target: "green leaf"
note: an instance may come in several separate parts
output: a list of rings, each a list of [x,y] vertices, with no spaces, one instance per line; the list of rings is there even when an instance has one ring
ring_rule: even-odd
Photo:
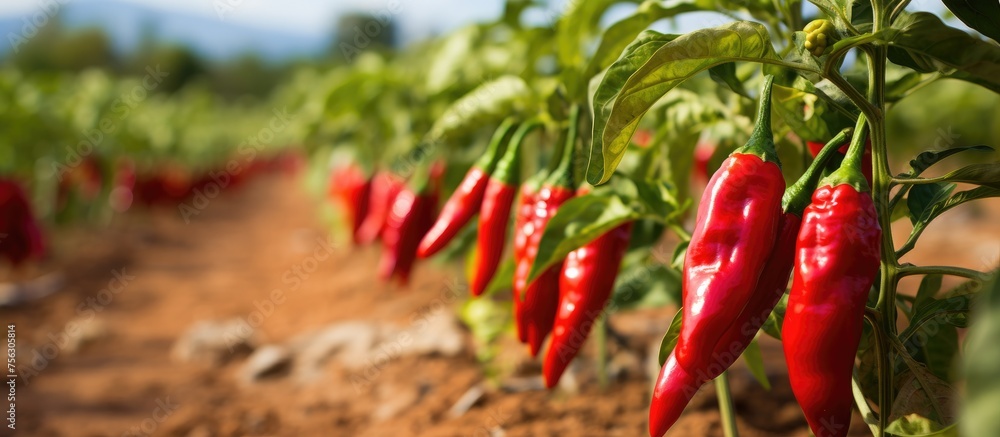
[[[895,397],[891,410],[895,413],[889,418],[892,423],[902,418],[903,414],[911,415],[915,414],[921,417],[929,419],[929,423],[910,423],[917,432],[936,432],[942,429],[940,423],[953,423],[955,418],[953,413],[956,395],[955,390],[945,381],[932,374],[925,368],[918,364],[914,364],[901,373],[898,379],[898,392]]]
[[[749,94],[745,89],[736,74],[736,64],[731,62],[719,65],[709,68],[709,74],[711,79],[717,83],[725,86],[734,92],[744,97],[751,98]]]
[[[584,72],[584,78],[589,79],[612,64],[622,53],[629,44],[644,30],[658,20],[687,12],[697,11],[706,9],[693,0],[676,0],[670,1],[648,0],[638,8],[634,14],[619,21],[610,26],[602,35],[600,44],[592,56]]]
[[[971,28],[996,41],[1000,42],[1000,2],[993,0],[943,0],[943,2],[954,15]]]
[[[626,49],[622,56],[607,69],[593,93],[593,110],[595,118],[606,106],[613,104],[621,85],[645,63],[660,48],[677,38],[679,35],[666,35],[651,31],[644,31]],[[597,157],[602,156],[602,149],[596,139],[591,146],[589,167],[592,168]],[[607,173],[610,177],[611,170]],[[588,179],[590,172],[588,167]]]
[[[699,30],[677,37],[647,31],[627,49],[625,55],[612,65],[594,96],[594,121],[588,181],[596,185],[607,181],[620,161],[641,118],[662,96],[681,83],[696,74],[723,63],[741,61],[769,63],[810,70],[808,66],[778,60],[766,28],[758,23],[739,21],[712,28]],[[651,47],[657,49],[651,55],[647,54]]]
[[[786,124],[801,138],[813,141],[823,141],[832,136],[826,122],[821,118],[821,114],[825,108],[818,105],[818,97],[814,94],[798,89],[774,84],[772,91],[772,107],[780,119]],[[808,104],[810,111],[805,110]]]
[[[969,330],[963,366],[963,374],[966,380],[962,414],[960,424],[966,436],[993,436],[1000,435],[1000,417],[997,413],[997,405],[1000,405],[1000,348],[996,347],[997,338],[1000,338],[1000,282],[994,272],[994,279],[983,287],[983,306],[975,312],[976,321]]]
[[[471,25],[450,33],[429,63],[430,67],[427,76],[427,89],[432,94],[441,92],[454,84],[458,78],[459,72],[481,34],[481,29],[476,25]]]
[[[969,183],[997,189],[1000,189],[1000,162],[983,164],[972,164],[951,172],[942,177],[943,181]]]
[[[886,432],[902,437],[958,437],[957,423],[947,427],[942,427],[937,423],[917,414],[909,414],[894,421],[886,428]]]
[[[910,214],[911,224],[926,223],[931,217],[932,206],[937,203],[946,200],[956,187],[956,184],[937,184],[915,185],[910,189],[907,200],[907,204]]]
[[[971,150],[988,152],[995,151],[992,147],[981,145],[968,146],[956,147],[940,151],[926,151],[921,153],[909,162],[911,171],[903,176],[917,177],[925,170],[940,161],[948,157],[961,152]]]
[[[637,250],[632,252],[627,256],[622,269],[616,279],[610,307],[620,310],[635,308],[655,308],[667,305],[679,304],[681,300],[681,281],[679,272],[661,264],[653,264],[649,262],[628,262],[631,256],[648,257],[649,253],[645,250]]]
[[[899,334],[900,341],[905,344],[911,341],[922,341],[916,336],[929,336],[940,330],[943,324],[961,328],[968,327],[968,316],[975,299],[976,294],[963,294],[940,299],[931,299],[920,305],[914,305],[913,312],[909,326]]]
[[[635,199],[624,198],[618,193],[609,191],[594,192],[571,199],[559,207],[556,213],[546,225],[539,244],[537,256],[528,277],[529,284],[548,268],[564,259],[570,252],[594,240],[605,233],[626,222],[647,219],[666,220],[676,209],[669,190],[664,184],[651,184],[635,183],[639,196]]]
[[[910,217],[910,212],[906,203],[898,203],[892,210],[890,221],[894,222],[905,217]]]
[[[785,293],[781,298],[766,320],[761,329],[767,334],[776,339],[781,340],[781,328],[783,324],[783,319],[787,308],[788,298],[788,293]]]
[[[942,284],[942,275],[938,274],[928,274],[923,277],[919,286],[913,305],[915,309],[931,301],[940,289]]]
[[[679,307],[668,329],[661,340],[661,344],[658,355],[658,360],[661,367],[662,367],[677,344],[681,328],[682,318],[682,308]]]
[[[434,124],[429,134],[429,140],[438,140],[449,135],[480,128],[485,124],[498,123],[502,119],[510,115],[518,103],[529,101],[534,97],[531,89],[524,80],[516,76],[508,75],[484,83],[471,91],[451,104]]]
[[[881,37],[890,44],[889,57],[894,63],[908,67],[923,73],[936,72],[949,73],[957,69],[975,79],[974,83],[987,83],[1000,88],[1000,46],[984,41],[958,29],[947,26],[936,15],[926,12],[918,12],[910,14],[903,14]]]
[[[753,339],[744,351],[742,356],[750,371],[754,378],[766,389],[770,390],[771,386],[767,377],[760,348],[756,339]]]

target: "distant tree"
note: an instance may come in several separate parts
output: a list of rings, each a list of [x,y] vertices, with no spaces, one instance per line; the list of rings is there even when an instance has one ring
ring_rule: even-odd
[[[396,45],[396,23],[393,16],[388,14],[349,13],[343,15],[339,18],[335,33],[333,44],[331,48],[332,55],[346,61],[350,62],[358,55],[367,50],[379,50],[394,49]]]

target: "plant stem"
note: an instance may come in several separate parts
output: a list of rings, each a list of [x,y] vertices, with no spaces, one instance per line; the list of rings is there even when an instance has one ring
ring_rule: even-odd
[[[975,270],[951,266],[917,266],[908,265],[899,268],[897,276],[901,278],[907,276],[933,274],[939,274],[955,276],[976,280],[985,281],[989,279],[989,275]]]
[[[602,312],[597,320],[596,332],[597,350],[597,373],[599,386],[603,390],[607,389],[609,380],[608,375],[608,352],[607,348],[608,334],[607,312]]]
[[[854,396],[855,402],[865,422],[869,427],[873,435],[878,435],[879,431],[878,424],[878,419],[868,404],[861,390],[856,377],[852,378],[852,392]]]
[[[738,432],[730,387],[728,379],[728,371],[725,371],[714,380],[717,392],[718,401],[724,434],[727,437],[738,437]]]

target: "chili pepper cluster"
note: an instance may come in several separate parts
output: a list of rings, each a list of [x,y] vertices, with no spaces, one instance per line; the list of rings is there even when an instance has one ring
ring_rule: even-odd
[[[664,363],[654,388],[648,426],[651,436],[661,436],[672,426],[701,385],[723,374],[746,349],[788,287],[790,274],[793,278],[782,333],[791,386],[815,435],[846,436],[852,402],[851,369],[860,338],[866,299],[878,270],[880,231],[869,191],[871,151],[861,140],[865,126],[863,116],[852,144],[845,145],[846,132],[824,145],[809,144],[816,159],[799,180],[786,188],[771,129],[771,92],[773,77],[766,77],[752,134],[745,145],[733,151],[708,180],[685,255],[682,276],[682,320],[677,342]],[[545,228],[565,203],[588,192],[578,187],[573,173],[580,107],[570,110],[565,142],[551,167],[521,181],[521,147],[530,132],[543,124],[535,120],[519,123],[510,118],[497,128],[483,156],[471,168],[437,215],[440,171],[431,170],[408,181],[381,172],[368,179],[358,167],[345,167],[333,173],[329,194],[346,208],[346,218],[356,245],[383,240],[379,276],[406,284],[415,260],[439,253],[478,215],[476,245],[469,270],[471,295],[480,297],[488,290],[504,258],[508,229],[513,214],[512,287],[513,316],[517,337],[537,357],[549,339],[541,370],[547,387],[554,387],[608,304],[621,263],[629,247],[633,223],[625,222],[574,250],[529,281]],[[706,175],[710,148],[697,160]]]
[[[865,303],[878,270],[880,233],[869,188],[870,174],[862,174],[862,142],[852,144],[838,169],[818,182],[824,166],[840,146],[838,140],[816,150],[817,158],[801,178],[786,190],[770,127],[770,91],[772,78],[766,78],[755,128],[747,144],[734,151],[710,179],[699,207],[695,229],[688,247],[683,269],[683,319],[677,343],[660,372],[651,401],[649,427],[651,436],[661,436],[671,427],[701,385],[719,376],[742,354],[785,291],[790,274],[794,274],[782,331],[782,341],[788,365],[790,384],[813,433],[820,437],[847,435],[852,405],[851,381],[854,358],[861,337]],[[863,117],[858,130],[864,129]]]
[[[522,145],[531,132],[544,126],[538,119],[520,123],[512,119],[505,120],[495,131],[484,153],[470,168],[439,213],[435,215],[440,182],[432,169],[429,177],[416,173],[407,180],[383,171],[366,178],[357,163],[339,167],[331,173],[328,189],[329,199],[343,209],[345,223],[356,246],[382,240],[382,255],[379,265],[379,276],[386,280],[397,278],[406,285],[416,258],[426,258],[442,252],[478,214],[475,250],[468,270],[471,295],[478,297],[488,290],[505,258],[505,249],[509,242],[513,249],[508,256],[514,267],[512,283],[512,310],[518,338],[533,356],[539,355],[546,340],[551,337],[543,366],[546,386],[555,386],[566,368],[579,351],[592,326],[610,299],[617,273],[630,241],[632,223],[625,223],[568,254],[564,261],[551,266],[531,282],[528,275],[535,261],[546,225],[565,203],[578,195],[576,178],[573,172],[580,108],[572,107],[560,153],[556,154],[551,170],[543,170],[528,178],[522,178]],[[508,227],[513,218],[513,237],[508,241]]]

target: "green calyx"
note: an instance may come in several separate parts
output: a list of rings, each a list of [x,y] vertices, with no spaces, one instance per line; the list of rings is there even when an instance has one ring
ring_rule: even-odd
[[[516,130],[510,140],[505,152],[490,177],[507,185],[517,185],[520,180],[520,150],[522,142],[530,132],[543,125],[540,121],[536,119],[523,124]]]
[[[507,117],[495,131],[485,152],[474,164],[474,167],[482,169],[485,173],[489,174],[496,168],[499,158],[504,152],[505,146],[509,137],[509,133],[514,126],[516,126],[516,120],[512,117]]]
[[[849,148],[845,158],[839,168],[821,181],[819,185],[825,185],[836,186],[845,184],[850,185],[855,188],[858,192],[869,192],[870,188],[862,172],[861,168],[868,128],[867,121],[863,114],[859,118],[855,128],[853,137]]]
[[[806,33],[806,40],[803,46],[812,54],[818,57],[822,55],[827,47],[833,42],[836,34],[834,27],[827,19],[818,19],[810,22],[803,29]]]
[[[848,137],[853,129],[845,128],[826,144],[803,174],[793,185],[788,187],[783,195],[782,202],[783,212],[792,213],[800,216],[811,201],[811,197],[824,170],[843,143]]]
[[[575,188],[575,181],[573,171],[576,144],[578,135],[578,128],[580,113],[580,107],[577,105],[573,105],[570,110],[568,130],[566,140],[562,149],[562,154],[558,165],[550,174],[544,183],[553,186],[558,186],[570,188]]]
[[[771,128],[771,92],[773,81],[773,75],[765,75],[764,85],[761,94],[756,118],[754,128],[748,141],[745,145],[735,150],[733,153],[748,154],[757,156],[766,162],[772,162],[776,164],[780,167],[780,162],[776,151]]]

